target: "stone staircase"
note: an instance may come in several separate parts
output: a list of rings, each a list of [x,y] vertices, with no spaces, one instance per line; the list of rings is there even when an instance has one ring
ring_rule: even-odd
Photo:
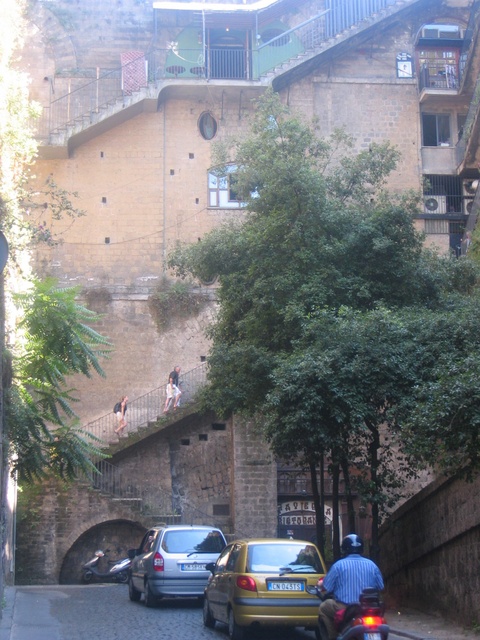
[[[180,376],[179,385],[182,392],[181,402],[178,409],[164,414],[163,409],[166,397],[165,386],[156,389],[128,403],[127,418],[128,424],[126,436],[119,439],[114,433],[117,418],[113,413],[103,416],[85,426],[84,430],[102,440],[109,454],[113,456],[118,453],[134,447],[145,438],[182,420],[197,410],[196,393],[206,383],[206,362]],[[187,522],[201,524],[211,523],[212,517],[184,498],[151,486],[147,481],[141,486],[133,484],[128,474],[122,473],[121,469],[105,459],[93,461],[97,471],[94,471],[84,479],[91,487],[113,503],[117,503],[119,509],[127,509],[142,516],[142,521],[163,522],[171,524]],[[177,509],[173,505],[180,505]]]
[[[195,401],[197,392],[206,384],[207,363],[206,362],[180,375],[179,386],[182,393],[179,407],[174,413],[172,409],[165,415],[164,408],[166,397],[166,385],[155,389],[129,402],[126,417],[128,422],[124,437],[120,438],[114,432],[117,425],[117,419],[113,411],[88,423],[83,426],[84,431],[90,433],[100,442],[100,446],[111,447],[114,452],[132,443],[137,442],[162,426],[166,426],[178,420],[179,417],[195,410]]]

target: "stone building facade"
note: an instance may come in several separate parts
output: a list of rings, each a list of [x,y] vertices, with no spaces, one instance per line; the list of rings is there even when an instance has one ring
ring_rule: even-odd
[[[153,425],[135,442],[129,442],[112,450],[112,457],[100,468],[104,475],[93,482],[64,483],[52,481],[24,489],[20,495],[17,519],[17,549],[15,582],[19,584],[78,583],[82,566],[93,554],[96,549],[110,549],[110,558],[125,557],[128,550],[138,545],[147,528],[159,523],[211,524],[220,527],[228,537],[275,536],[277,526],[275,505],[276,495],[276,465],[256,425],[237,419],[219,423],[212,414],[201,414],[186,410],[179,419],[168,424]],[[115,476],[109,479],[109,469],[115,470]]]
[[[321,136],[341,127],[355,138],[358,151],[388,140],[403,154],[389,185],[393,190],[413,189],[425,196],[415,224],[426,233],[426,242],[445,252],[463,253],[478,209],[478,82],[478,2],[471,0],[367,0],[353,3],[327,0],[258,0],[220,3],[130,0],[39,1],[31,3],[29,32],[20,64],[31,72],[31,95],[44,107],[37,134],[41,145],[34,172],[39,190],[49,178],[79,197],[73,202],[87,214],[75,220],[52,220],[48,205],[37,220],[63,242],[36,248],[34,258],[41,275],[55,276],[63,286],[79,285],[86,302],[103,313],[99,329],[113,340],[116,351],[105,364],[106,380],[72,380],[80,400],[78,411],[84,424],[110,411],[114,400],[125,392],[133,399],[163,384],[175,363],[187,371],[207,358],[209,344],[204,332],[215,315],[215,283],[191,283],[193,295],[207,294],[210,302],[199,314],[178,318],[173,311],[170,327],[159,330],[148,303],[154,291],[165,290],[173,280],[166,267],[166,257],[178,242],[195,242],[218,224],[243,217],[242,208],[231,188],[229,174],[216,178],[214,144],[247,132],[254,99],[271,86],[292,109],[318,121]],[[140,472],[154,480],[159,459],[169,451],[162,482],[174,483],[210,509],[228,510],[232,534],[252,531],[275,534],[277,514],[274,464],[266,450],[253,438],[254,428],[232,420],[226,449],[215,460],[215,473],[209,477],[213,454],[198,437],[204,433],[200,418],[198,424],[183,424],[174,440],[163,434],[131,456],[114,460],[134,477]],[[195,441],[195,449],[181,444],[182,439]],[[53,575],[59,577],[61,564],[57,558]],[[195,459],[198,473],[186,473]]]
[[[327,136],[340,126],[355,137],[357,150],[388,139],[402,154],[398,169],[391,177],[391,189],[421,191],[424,178],[434,176],[433,192],[442,213],[420,210],[417,225],[427,233],[427,242],[447,251],[460,247],[467,220],[464,191],[457,191],[467,178],[473,183],[478,173],[475,152],[460,166],[457,141],[470,107],[478,65],[474,44],[464,53],[473,2],[413,0],[365,2],[366,19],[351,15],[352,26],[329,18],[336,7],[325,0],[225,3],[210,10],[206,3],[124,1],[100,3],[87,0],[78,5],[58,0],[32,3],[30,32],[21,62],[32,75],[32,96],[45,107],[38,131],[41,147],[35,167],[36,185],[41,187],[48,178],[80,196],[73,203],[87,213],[78,219],[51,220],[48,207],[37,220],[63,241],[52,247],[37,247],[35,259],[41,274],[57,277],[62,285],[80,285],[88,301],[104,294],[102,330],[115,342],[115,354],[106,364],[106,381],[75,380],[81,398],[81,418],[86,422],[110,409],[112,398],[124,392],[133,398],[163,383],[174,363],[190,370],[209,354],[205,332],[214,312],[214,304],[200,316],[175,320],[171,329],[158,332],[149,310],[148,297],[171,282],[165,259],[178,242],[193,243],[218,224],[243,215],[241,206],[211,181],[215,144],[248,130],[253,101],[271,85],[295,111],[318,119],[320,135]],[[454,45],[456,81],[442,83],[447,65],[435,67],[441,84],[423,86],[422,69],[428,62],[424,49],[445,55]],[[434,147],[425,138],[426,121],[445,127],[444,116],[448,119],[448,146],[439,133]],[[445,24],[456,30],[430,38],[424,37],[426,25]],[[195,283],[195,292],[209,292],[214,301],[215,284]],[[398,56],[410,61],[410,76],[399,74]],[[137,77],[132,82],[128,55],[133,55]]]

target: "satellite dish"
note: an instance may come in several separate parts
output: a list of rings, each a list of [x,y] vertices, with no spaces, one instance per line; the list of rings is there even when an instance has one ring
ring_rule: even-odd
[[[8,257],[8,244],[6,239],[3,233],[0,230],[0,273],[3,272],[4,268],[5,268]]]

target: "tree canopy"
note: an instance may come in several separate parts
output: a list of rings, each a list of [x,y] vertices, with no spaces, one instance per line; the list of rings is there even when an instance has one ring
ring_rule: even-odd
[[[403,473],[413,473],[419,465],[436,463],[455,470],[455,436],[451,426],[461,422],[465,428],[461,462],[472,471],[479,463],[474,454],[476,426],[475,402],[467,403],[476,368],[469,365],[480,347],[476,266],[466,259],[454,260],[426,250],[413,222],[418,207],[419,193],[390,193],[385,185],[400,156],[387,141],[355,152],[354,141],[338,130],[329,139],[319,137],[315,125],[291,113],[271,91],[258,102],[248,138],[224,142],[217,150],[217,171],[228,162],[236,163],[235,186],[246,207],[242,219],[216,229],[194,245],[176,247],[168,262],[180,276],[192,275],[207,282],[218,275],[218,317],[210,330],[209,383],[203,402],[222,415],[238,412],[263,414],[266,436],[278,456],[298,458],[311,467],[326,455],[332,472],[348,472],[355,465],[357,486],[364,500],[372,505],[375,533],[381,511],[397,499]],[[460,417],[454,412],[458,400],[465,401]],[[470,319],[465,325],[458,318]]]

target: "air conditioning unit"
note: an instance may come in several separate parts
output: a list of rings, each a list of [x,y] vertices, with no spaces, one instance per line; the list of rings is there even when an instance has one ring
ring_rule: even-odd
[[[463,186],[463,195],[466,197],[474,197],[478,188],[480,180],[476,179],[464,179],[462,184]]]
[[[463,201],[463,212],[466,216],[467,215],[471,214],[473,209],[474,198],[464,198]]]
[[[447,203],[445,195],[433,195],[431,196],[426,196],[424,199],[424,209],[425,213],[436,214],[447,214]]]
[[[441,39],[459,39],[464,37],[463,30],[458,26],[454,25],[435,24],[425,25],[422,31],[422,38]]]

